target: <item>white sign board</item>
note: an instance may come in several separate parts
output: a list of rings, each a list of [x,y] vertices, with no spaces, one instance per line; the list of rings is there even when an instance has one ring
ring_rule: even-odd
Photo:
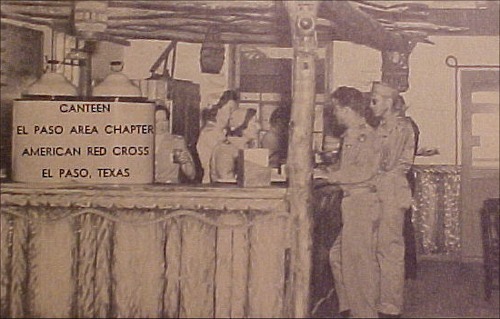
[[[70,182],[100,184],[127,183],[132,184],[153,183],[154,173],[154,103],[145,103],[82,101],[15,100],[13,109],[12,179],[17,182],[66,183]]]

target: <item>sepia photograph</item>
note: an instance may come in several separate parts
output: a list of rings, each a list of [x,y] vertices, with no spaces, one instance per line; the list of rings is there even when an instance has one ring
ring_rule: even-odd
[[[0,0],[0,318],[500,318],[499,276],[500,158],[500,0],[405,0]]]

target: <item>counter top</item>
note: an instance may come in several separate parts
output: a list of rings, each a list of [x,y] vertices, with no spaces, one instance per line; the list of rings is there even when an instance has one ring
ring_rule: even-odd
[[[288,204],[286,199],[287,189],[284,185],[274,185],[269,187],[249,188],[243,188],[236,185],[158,185],[154,184],[142,185],[103,185],[67,184],[63,185],[57,184],[35,184],[13,183],[0,183],[1,189],[1,204],[15,206],[46,206],[67,207],[126,208],[187,209],[217,209],[228,210],[251,209],[270,211],[288,211]]]

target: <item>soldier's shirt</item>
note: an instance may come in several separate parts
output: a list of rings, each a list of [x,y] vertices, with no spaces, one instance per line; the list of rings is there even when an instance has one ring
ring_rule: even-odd
[[[409,207],[411,203],[411,193],[406,175],[413,163],[415,150],[415,134],[411,121],[407,118],[399,117],[391,122],[383,122],[377,129],[377,134],[381,142],[381,150],[382,154],[379,173],[376,184],[379,191],[379,196],[386,202],[396,207],[403,208]]]
[[[343,138],[339,170],[330,172],[329,181],[334,183],[349,184],[363,184],[370,183],[379,170],[381,154],[380,149],[380,141],[376,132],[372,127],[366,124],[363,124],[357,127],[348,129],[344,135]]]
[[[415,150],[415,135],[413,127],[410,120],[408,118],[398,117],[392,122],[382,122],[376,131],[381,141],[382,154],[381,165],[381,172],[393,172],[405,175],[413,163]]]

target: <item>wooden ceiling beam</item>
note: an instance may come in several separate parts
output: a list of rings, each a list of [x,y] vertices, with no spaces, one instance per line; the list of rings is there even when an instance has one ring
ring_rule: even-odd
[[[222,23],[216,19],[210,20],[177,19],[166,19],[144,20],[127,20],[123,19],[118,21],[108,21],[108,27],[115,28],[134,26],[158,28],[192,27],[200,28],[201,26],[206,32],[209,26],[218,25],[220,32],[235,30],[239,32],[243,32],[246,30],[251,33],[258,33],[265,34],[274,30],[274,25],[267,22],[242,21],[230,23]]]
[[[166,30],[174,32],[192,32],[205,35],[208,30],[206,26],[196,26],[192,25],[180,26],[171,26],[167,28],[160,26],[151,26],[131,25],[126,26],[121,26],[117,28],[112,27],[108,27],[108,30],[129,30],[147,32],[158,33],[165,32]],[[240,35],[245,34],[257,36],[262,36],[270,34],[264,30],[251,30],[247,28],[238,28],[230,27],[224,29],[219,32],[222,41],[227,37],[231,38],[233,35],[240,34]]]
[[[208,11],[215,11],[219,13],[229,13],[227,12],[241,13],[245,12],[267,14],[273,11],[276,1],[203,1],[199,0],[183,1],[155,1],[144,0],[140,1],[108,1],[108,7],[115,7],[139,9],[178,11],[187,11],[195,13],[198,12],[206,13]]]
[[[44,7],[72,7],[72,1],[63,1],[59,0],[49,1],[42,0],[38,1],[32,1],[24,0],[20,1],[18,0],[10,1],[6,0],[2,0],[2,5],[13,5],[23,7],[35,7],[39,6]]]
[[[471,36],[498,36],[500,29],[500,9],[497,1],[495,8],[494,5],[495,1],[491,1],[491,8],[487,9],[432,9],[429,13],[428,21],[437,24],[459,27],[463,27],[468,28],[468,30],[454,35]],[[441,35],[448,35],[448,32],[442,32]]]
[[[128,39],[142,39],[167,40],[171,41],[173,40],[194,43],[202,43],[205,38],[205,32],[201,33],[179,30],[168,30],[146,31],[129,30],[119,29],[108,29],[107,32],[112,35]],[[276,38],[273,34],[261,35],[263,34],[253,35],[246,33],[224,33],[220,35],[222,43],[247,44],[276,44]]]
[[[259,20],[270,20],[274,21],[274,15],[271,9],[259,9],[258,5],[255,9],[250,10],[252,2],[258,4],[265,1],[259,1],[251,2],[245,1],[245,5],[235,6],[235,3],[243,3],[240,1],[218,1],[220,6],[212,7],[205,7],[201,5],[200,1],[118,1],[111,1],[108,7],[110,11],[110,16],[113,16],[113,10],[119,9],[123,12],[128,9],[131,13],[136,14],[143,10],[149,11],[153,10],[157,13],[163,12],[168,13],[173,13],[186,14],[192,16],[207,17],[220,16],[218,17],[231,16],[236,16]],[[206,1],[209,2],[217,2],[215,1]]]
[[[367,14],[355,8],[348,1],[327,1],[322,3],[325,11],[320,10],[320,16],[331,21],[334,27],[334,32],[337,37],[344,40],[368,46],[381,51],[390,50],[404,52],[409,49],[408,39],[397,33],[388,31],[378,22]]]
[[[244,19],[260,21],[267,21],[271,22],[275,21],[274,15],[269,14],[265,14],[246,12],[226,12],[220,11],[216,12],[200,11],[195,12],[187,10],[185,11],[180,10],[176,11],[155,10],[143,9],[119,8],[108,8],[109,18],[113,20],[122,18],[131,19],[147,19],[151,17],[156,18],[170,18],[175,17],[182,18],[203,19],[216,18],[229,22],[238,19]]]
[[[55,30],[60,32],[69,33],[70,27],[70,23],[66,20],[60,20],[41,18],[31,17],[23,15],[16,14],[6,13],[2,11],[0,15],[2,21],[8,23],[8,20],[13,20],[30,24],[38,25],[43,26],[47,26]]]
[[[45,6],[40,3],[39,5],[32,5],[24,6],[19,4],[24,4],[24,1],[18,1],[19,3],[18,5],[10,4],[6,4],[2,2],[2,8],[1,6],[2,11],[7,12],[22,14],[28,14],[36,16],[41,16],[66,17],[70,16],[71,12],[71,7],[65,6]]]

